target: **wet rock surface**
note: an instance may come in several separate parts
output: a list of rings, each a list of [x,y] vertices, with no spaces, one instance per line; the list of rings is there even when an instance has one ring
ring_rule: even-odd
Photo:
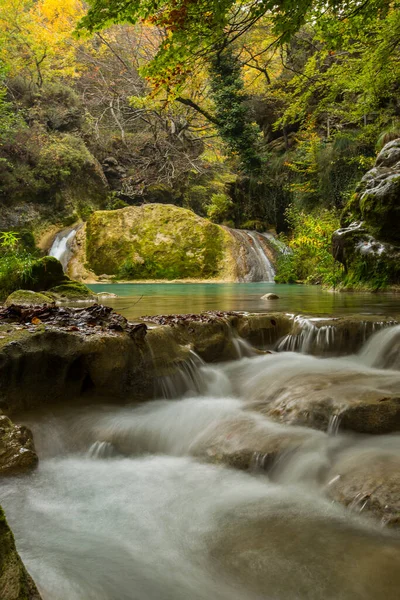
[[[26,570],[17,552],[13,535],[8,525],[2,508],[0,506],[0,596],[1,600],[41,600],[41,597],[32,579]]]
[[[325,434],[314,432],[302,427],[290,428],[260,418],[256,415],[248,413],[213,424],[198,438],[193,443],[189,453],[202,459],[215,464],[222,464],[242,470],[256,470],[271,471],[279,457],[303,447],[311,447],[315,439],[316,443]]]
[[[340,429],[354,431],[359,433],[382,434],[400,430],[400,396],[396,386],[385,385],[384,377],[381,378],[382,388],[369,389],[363,386],[363,375],[358,373],[349,373],[338,380],[338,376],[326,374],[323,380],[318,376],[306,374],[298,376],[281,388],[266,394],[265,400],[260,400],[252,405],[253,409],[257,410],[266,416],[284,423],[307,426],[325,431],[329,429],[332,423],[336,420]]]
[[[345,453],[334,465],[328,474],[327,493],[330,498],[346,506],[352,511],[370,515],[380,521],[382,525],[393,527],[400,527],[400,457],[389,450],[385,452],[375,453],[365,445],[359,452]],[[394,438],[393,443],[399,443]]]
[[[13,424],[8,417],[0,413],[0,475],[14,475],[34,469],[37,465],[38,459],[34,446],[32,432],[26,427]]]

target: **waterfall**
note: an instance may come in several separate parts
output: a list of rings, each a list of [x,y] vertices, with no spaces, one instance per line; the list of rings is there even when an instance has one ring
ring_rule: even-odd
[[[65,272],[72,254],[71,248],[72,244],[78,230],[77,228],[69,228],[61,231],[57,234],[49,251],[49,255],[54,257],[58,259],[61,263]]]
[[[282,243],[277,241],[272,234],[261,234],[254,231],[227,229],[230,233],[240,245],[240,250],[238,256],[236,257],[238,274],[238,280],[241,282],[274,282],[275,272],[273,262],[276,254],[283,252]]]

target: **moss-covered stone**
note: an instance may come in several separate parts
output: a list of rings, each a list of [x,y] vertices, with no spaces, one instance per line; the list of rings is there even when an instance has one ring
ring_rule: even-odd
[[[369,233],[381,241],[395,244],[400,242],[400,231],[398,227],[400,220],[400,138],[386,144],[378,156],[374,167],[365,174],[356,190],[343,210],[341,221],[342,227],[348,227],[352,222],[362,220]]]
[[[87,224],[87,243],[86,252],[87,262],[96,274],[116,275],[124,279],[150,279],[209,278],[222,277],[227,267],[226,262],[229,251],[230,237],[227,231],[188,210],[169,205],[153,204],[139,207],[129,207],[114,211],[99,211],[92,214]]]
[[[355,192],[343,210],[341,221],[342,228],[334,232],[332,240],[332,252],[334,257],[345,266],[346,274],[343,286],[348,289],[379,289],[398,284],[400,280],[400,230],[398,224],[400,220],[400,138],[387,143],[378,156],[375,165],[362,179]]]
[[[40,291],[47,290],[64,282],[69,279],[64,273],[61,263],[54,257],[46,256],[33,263],[29,276],[27,279],[27,289],[31,289],[34,291]]]
[[[9,295],[5,301],[4,305],[9,306],[13,304],[24,305],[46,304],[54,302],[54,297],[50,294],[45,294],[37,292],[30,290],[17,290]]]
[[[7,523],[4,513],[0,506],[0,596],[1,600],[41,600],[39,593],[32,579],[26,570],[17,552],[13,535]]]
[[[76,281],[70,280],[63,283],[53,288],[51,288],[50,292],[55,295],[56,301],[71,301],[82,300],[93,301],[97,300],[97,296],[85,285]]]

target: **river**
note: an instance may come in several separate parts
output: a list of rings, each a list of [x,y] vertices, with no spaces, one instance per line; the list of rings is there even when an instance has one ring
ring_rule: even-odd
[[[128,318],[133,319],[143,315],[189,313],[197,313],[209,310],[258,312],[275,311],[318,315],[363,314],[373,314],[398,315],[400,311],[400,295],[380,293],[346,293],[326,291],[319,286],[301,285],[287,285],[262,282],[258,283],[203,283],[109,284],[93,284],[89,286],[95,293],[108,292],[117,294],[119,298],[102,299],[102,303],[108,304]],[[263,300],[262,296],[268,293],[276,293],[280,300]]]
[[[71,407],[67,406],[39,411],[25,419],[33,429],[41,464],[35,474],[2,480],[0,499],[12,527],[21,556],[38,585],[44,600],[375,600],[398,600],[400,585],[400,537],[385,526],[392,516],[387,505],[384,515],[373,519],[369,510],[385,479],[372,486],[369,494],[356,496],[348,508],[333,500],[331,492],[342,474],[366,465],[372,474],[375,463],[400,466],[400,434],[374,436],[340,431],[340,414],[325,431],[279,423],[266,417],[258,406],[287,397],[292,391],[297,398],[313,396],[322,401],[328,392],[333,401],[383,393],[387,399],[400,391],[399,355],[400,326],[393,326],[377,332],[358,355],[335,358],[319,358],[303,353],[287,352],[259,355],[244,343],[240,360],[207,366],[199,358],[185,378],[185,389],[164,385],[165,394],[145,405]],[[223,466],[227,455],[234,466],[251,451],[247,472]],[[268,448],[282,448],[272,460]]]

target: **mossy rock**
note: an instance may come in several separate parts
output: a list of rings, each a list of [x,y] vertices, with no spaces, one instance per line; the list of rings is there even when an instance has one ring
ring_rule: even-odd
[[[400,223],[400,172],[386,177],[384,181],[380,181],[373,187],[366,190],[362,195],[360,199],[360,207],[362,219],[364,220],[372,234],[379,240],[400,243],[400,232],[398,224]]]
[[[36,291],[40,291],[47,290],[55,286],[57,286],[69,280],[69,279],[64,273],[62,265],[55,257],[46,256],[34,262],[31,269],[27,283],[27,288]]]
[[[32,291],[33,290],[17,290],[9,295],[5,301],[5,306],[9,306],[13,304],[22,305],[26,306],[31,305],[46,304],[54,302],[54,296]]]
[[[386,144],[377,158],[375,166],[365,174],[343,211],[341,218],[341,227],[348,227],[353,221],[362,221],[368,233],[380,241],[398,245],[400,241],[400,232],[398,226],[400,219],[400,140],[395,140]]]
[[[167,279],[198,278],[208,279],[221,276],[231,240],[226,230],[196,215],[191,211],[170,205],[150,204],[139,207],[129,207],[114,211],[98,211],[92,214],[88,221],[86,230],[87,242],[87,262],[96,274],[116,275],[122,279]]]
[[[26,570],[17,552],[13,535],[11,530],[8,525],[2,508],[0,506],[0,596],[1,600],[41,600],[39,593],[32,579]]]
[[[55,287],[50,290],[55,296],[58,301],[77,301],[82,300],[93,301],[97,300],[97,296],[85,285],[81,283],[76,281],[71,280]]]

